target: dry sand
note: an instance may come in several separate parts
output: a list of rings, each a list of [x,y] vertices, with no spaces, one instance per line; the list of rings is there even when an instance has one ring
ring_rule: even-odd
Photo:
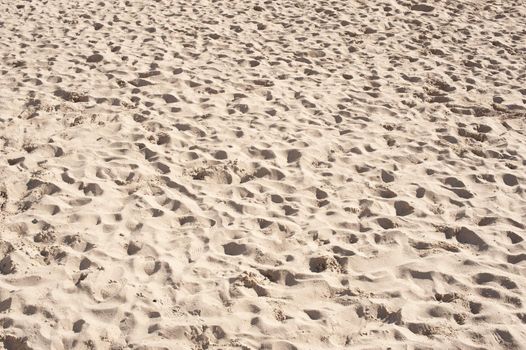
[[[0,0],[0,341],[6,349],[515,349],[525,348],[526,232],[526,5],[524,1],[436,0],[424,5],[414,1],[142,1]]]

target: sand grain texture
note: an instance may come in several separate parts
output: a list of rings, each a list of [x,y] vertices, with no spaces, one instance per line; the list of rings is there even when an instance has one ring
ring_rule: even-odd
[[[526,237],[526,4],[522,1],[264,1],[17,1],[0,0],[0,341],[6,349],[377,349],[522,349],[525,343]]]

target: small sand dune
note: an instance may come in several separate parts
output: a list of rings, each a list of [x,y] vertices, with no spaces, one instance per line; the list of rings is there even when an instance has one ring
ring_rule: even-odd
[[[523,0],[349,1],[108,0],[94,1],[46,0],[0,1],[0,343],[7,349],[387,349],[523,349],[526,343],[526,4]]]

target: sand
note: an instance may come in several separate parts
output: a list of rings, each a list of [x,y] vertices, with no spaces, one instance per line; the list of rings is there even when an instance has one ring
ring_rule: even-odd
[[[519,349],[526,347],[526,193],[526,3],[520,0],[494,1],[316,1],[139,1],[1,0],[0,25],[0,343],[7,349]]]

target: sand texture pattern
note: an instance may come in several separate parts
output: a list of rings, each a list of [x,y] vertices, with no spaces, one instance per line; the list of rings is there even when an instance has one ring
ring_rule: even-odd
[[[0,0],[0,344],[7,349],[274,349],[525,349],[526,339],[526,4],[523,0],[358,1],[100,0]]]

